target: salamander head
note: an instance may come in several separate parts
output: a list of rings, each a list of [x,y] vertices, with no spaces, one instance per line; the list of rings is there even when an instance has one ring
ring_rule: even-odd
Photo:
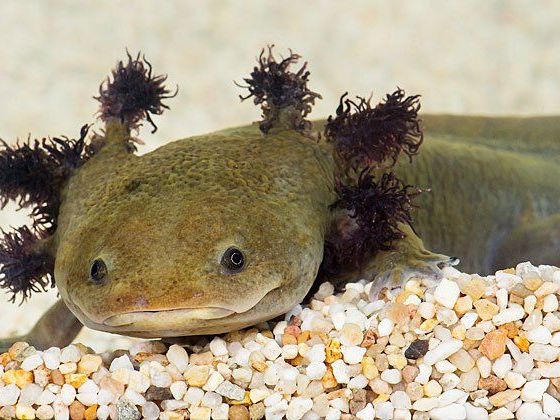
[[[329,180],[320,169],[315,145],[297,133],[268,137],[265,142],[255,129],[249,127],[245,133],[232,136],[208,135],[171,143],[147,155],[119,163],[113,172],[107,165],[103,152],[87,163],[70,183],[67,197],[60,211],[55,274],[57,285],[64,300],[83,323],[95,329],[146,337],[155,337],[219,333],[241,328],[285,313],[302,300],[314,281],[322,257],[324,237],[329,215],[328,206],[334,197],[329,191]]]

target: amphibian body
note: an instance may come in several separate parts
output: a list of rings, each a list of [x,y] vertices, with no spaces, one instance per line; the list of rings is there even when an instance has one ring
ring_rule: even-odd
[[[171,142],[146,155],[136,156],[133,133],[140,123],[167,108],[162,101],[173,96],[164,86],[165,77],[152,75],[151,66],[139,56],[120,63],[100,90],[100,118],[106,124],[103,133],[88,136],[88,126],[83,127],[78,140],[52,139],[3,147],[0,153],[0,193],[2,205],[11,199],[33,209],[34,225],[6,233],[0,247],[0,285],[13,294],[13,299],[56,285],[62,298],[24,339],[40,347],[70,343],[83,324],[95,329],[141,337],[169,337],[223,333],[279,316],[303,300],[315,281],[328,280],[340,282],[367,277],[377,279],[372,293],[399,285],[412,276],[440,273],[441,267],[456,260],[445,255],[459,255],[466,270],[485,272],[526,260],[560,264],[560,167],[560,118],[490,118],[439,116],[418,117],[419,99],[398,89],[375,106],[361,97],[351,101],[345,94],[329,120],[312,123],[306,119],[318,94],[309,90],[306,65],[294,72],[290,69],[299,57],[293,54],[277,62],[270,51],[259,56],[259,62],[245,82],[251,99],[263,108],[261,123]],[[14,339],[2,341],[0,347],[7,347]]]

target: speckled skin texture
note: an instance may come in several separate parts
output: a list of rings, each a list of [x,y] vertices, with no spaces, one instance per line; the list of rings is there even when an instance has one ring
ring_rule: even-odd
[[[314,280],[322,258],[324,237],[330,221],[329,205],[335,200],[329,154],[313,140],[291,131],[264,137],[256,127],[239,131],[233,130],[177,141],[141,157],[127,153],[122,144],[113,141],[109,132],[109,144],[70,181],[60,215],[57,233],[56,278],[61,295],[81,321],[88,326],[135,335],[171,336],[198,333],[213,333],[242,327],[286,312],[304,297]],[[227,309],[235,314],[212,321],[215,312],[203,314],[200,322],[188,315],[190,322],[174,322],[167,313],[164,326],[152,316],[129,327],[100,325],[110,316],[124,312],[208,307]],[[222,255],[229,246],[236,246],[244,252],[247,263],[244,271],[237,274],[226,273],[220,263]],[[89,281],[89,267],[95,258],[103,258],[109,269],[109,279],[101,285]],[[113,320],[111,325],[129,321]]]
[[[333,218],[329,205],[335,201],[330,145],[291,131],[262,135],[254,125],[181,140],[139,157],[126,152],[117,126],[107,131],[108,145],[74,176],[68,186],[59,219],[55,273],[61,296],[82,323],[96,329],[144,337],[175,336],[223,332],[247,326],[283,313],[302,300],[316,278],[322,258],[324,240]],[[554,215],[560,212],[560,170],[558,166],[560,118],[528,119],[501,119],[466,117],[425,116],[426,138],[420,154],[411,163],[404,157],[397,166],[397,173],[409,183],[433,190],[421,196],[414,227],[429,249],[461,257],[464,269],[481,272],[521,261],[529,252],[530,237],[551,231],[552,225],[537,221],[548,215],[553,225],[560,223]],[[354,277],[384,272],[419,273],[436,261],[412,232],[394,251],[373,257],[367,273],[352,273]],[[248,264],[240,274],[225,274],[219,263],[223,252],[234,244],[245,252]],[[88,278],[90,263],[101,256],[107,263],[110,276],[104,284],[93,284]],[[559,256],[557,241],[547,242],[548,255]],[[399,282],[403,278],[399,276],[386,281]]]

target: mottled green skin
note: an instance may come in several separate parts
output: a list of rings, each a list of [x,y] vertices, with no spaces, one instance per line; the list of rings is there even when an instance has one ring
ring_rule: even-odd
[[[60,294],[69,307],[84,324],[94,328],[142,336],[171,336],[221,332],[246,326],[284,313],[304,298],[315,277],[322,258],[325,233],[330,223],[329,205],[334,201],[332,167],[329,156],[314,140],[292,131],[265,137],[253,128],[246,130],[232,130],[173,142],[143,156],[128,154],[116,134],[109,132],[109,143],[70,180],[60,213],[56,239],[57,245],[55,276]],[[222,255],[229,246],[236,246],[244,252],[247,262],[246,270],[237,274],[228,274],[220,264]],[[128,326],[119,325],[132,322],[128,316],[114,319],[103,325],[113,315],[135,311],[158,311],[185,308],[215,308],[198,312],[150,314]],[[95,284],[89,280],[90,265],[95,258],[102,258],[109,266],[109,277],[105,284]]]
[[[172,142],[140,158],[127,152],[118,126],[108,128],[107,145],[71,179],[64,196],[56,237],[56,282],[62,298],[82,323],[96,329],[147,337],[175,336],[225,332],[278,316],[302,300],[314,281],[322,259],[324,239],[334,219],[329,205],[336,201],[330,145],[289,130],[264,136],[254,125]],[[513,252],[500,253],[516,230],[528,226],[539,218],[560,213],[560,118],[519,119],[425,116],[426,138],[420,154],[410,163],[402,158],[396,170],[408,183],[433,189],[420,197],[414,228],[431,250],[461,257],[465,270],[486,272],[500,264],[511,264],[527,253],[522,242],[513,245],[516,260],[508,259]],[[353,277],[400,269],[423,271],[431,256],[411,234],[390,258],[374,258],[367,273],[352,273]],[[234,244],[246,253],[248,267],[239,274],[226,274],[220,264],[221,253]],[[101,256],[109,265],[109,278],[104,285],[94,284],[88,278],[90,263]]]
[[[418,201],[420,209],[415,215],[415,228],[428,249],[461,258],[461,269],[470,272],[486,273],[530,259],[534,263],[560,264],[560,225],[554,215],[560,214],[560,117],[503,118],[448,116],[427,116],[423,117],[426,136],[419,154],[411,164],[402,159],[397,172],[410,184],[431,188],[432,192],[421,195]],[[549,237],[548,242],[544,241],[543,235]],[[539,235],[543,240],[533,241]]]

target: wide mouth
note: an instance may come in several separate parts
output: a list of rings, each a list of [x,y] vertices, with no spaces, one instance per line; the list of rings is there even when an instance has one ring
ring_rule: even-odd
[[[114,327],[123,327],[148,321],[156,321],[157,319],[166,320],[170,320],[180,318],[186,320],[190,319],[195,320],[208,320],[224,318],[237,312],[229,309],[217,307],[204,307],[202,308],[183,308],[163,310],[139,311],[134,311],[111,316],[103,321],[103,325]]]

